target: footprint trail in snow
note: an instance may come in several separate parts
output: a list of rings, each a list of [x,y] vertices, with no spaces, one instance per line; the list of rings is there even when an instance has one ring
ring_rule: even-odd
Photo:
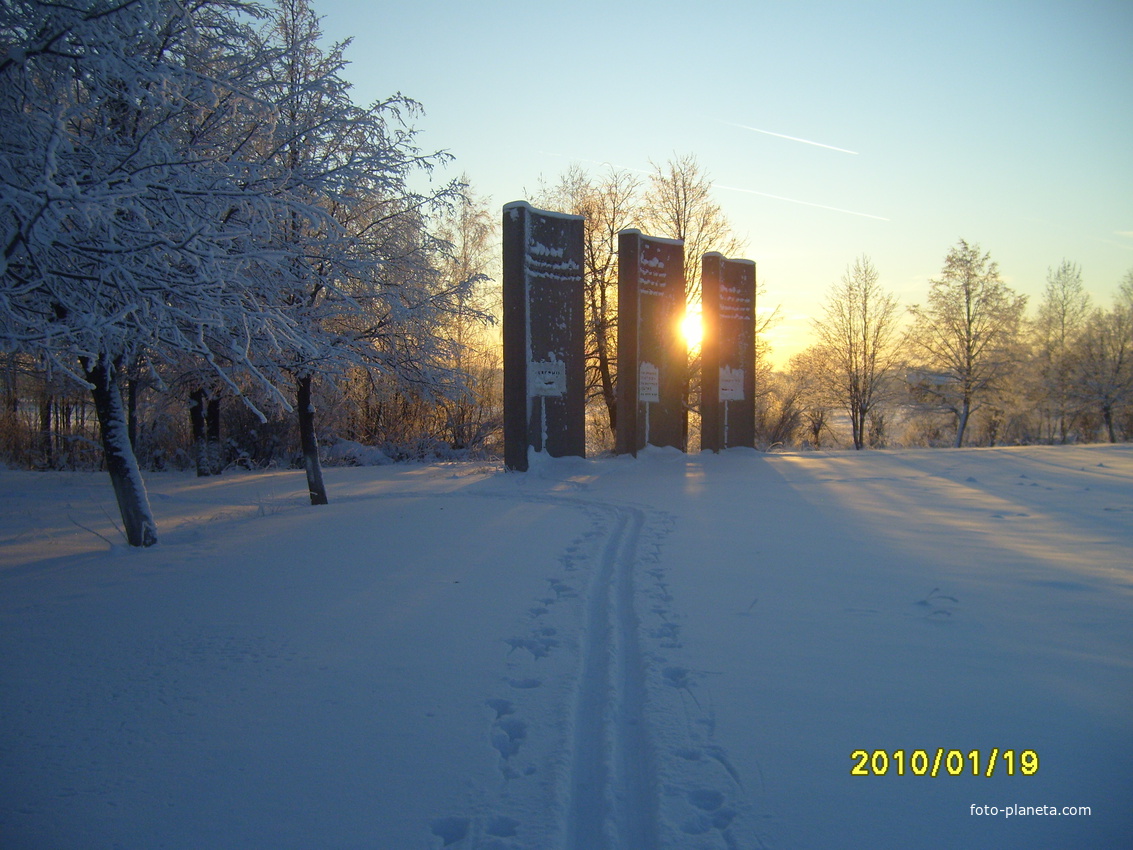
[[[737,848],[732,832],[742,785],[722,748],[713,743],[713,714],[705,675],[668,663],[668,653],[681,648],[681,627],[667,587],[660,552],[673,521],[661,512],[634,505],[595,502],[584,497],[525,494],[524,500],[584,511],[590,526],[558,556],[559,574],[546,576],[546,589],[519,618],[525,628],[501,639],[505,670],[498,689],[482,703],[489,714],[487,737],[497,757],[502,784],[497,799],[479,801],[472,816],[440,817],[431,823],[434,845],[455,850],[638,850],[686,846],[693,835],[701,848]]]

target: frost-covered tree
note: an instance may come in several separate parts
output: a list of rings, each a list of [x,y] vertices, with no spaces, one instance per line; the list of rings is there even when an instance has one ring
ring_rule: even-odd
[[[494,317],[502,307],[500,290],[489,273],[499,265],[498,222],[487,201],[472,191],[467,174],[461,176],[465,188],[461,197],[437,218],[437,234],[447,248],[439,259],[439,268],[446,285],[456,287],[465,282],[472,282],[475,286],[457,289],[459,312],[446,323],[453,341],[452,369],[465,376],[466,386],[451,397],[440,399],[439,409],[443,416],[442,431],[452,448],[462,450],[482,446],[489,435],[502,429],[502,392],[499,336],[495,329],[486,327],[482,317]]]
[[[145,546],[156,543],[156,529],[129,440],[117,375],[144,350],[152,359],[168,351],[198,355],[224,381],[234,366],[253,368],[254,348],[303,348],[292,323],[269,292],[244,285],[251,268],[259,267],[266,282],[281,258],[260,248],[266,225],[277,217],[279,175],[250,154],[246,141],[275,118],[270,105],[248,94],[245,85],[260,59],[248,53],[250,7],[233,0],[79,0],[66,4],[27,0],[0,3],[0,243],[3,247],[0,294],[0,336],[5,350],[22,352],[90,387],[98,414],[106,457],[130,545]]]
[[[788,376],[796,398],[795,406],[800,413],[800,419],[804,422],[809,441],[816,449],[821,448],[823,432],[830,432],[830,414],[836,403],[831,393],[831,376],[835,370],[828,347],[820,345],[813,345],[790,357]]]
[[[714,251],[736,258],[743,248],[743,241],[736,237],[727,218],[713,196],[713,182],[694,155],[686,154],[671,158],[663,164],[651,163],[653,168],[644,191],[643,219],[645,226],[652,235],[683,240],[685,252],[688,295],[690,302],[698,303],[700,298],[699,267],[703,254]]]
[[[1077,339],[1071,356],[1074,396],[1082,405],[1100,414],[1110,442],[1117,442],[1116,422],[1121,412],[1133,405],[1133,296],[1133,287],[1123,290],[1110,310],[1096,309],[1088,317]]]
[[[862,255],[843,275],[840,283],[833,285],[827,294],[822,316],[813,323],[820,343],[825,352],[828,370],[824,375],[830,399],[850,415],[854,448],[862,449],[867,441],[867,424],[876,407],[884,401],[897,361],[899,336],[897,299],[880,286],[878,272],[868,257]]]
[[[920,361],[921,375],[912,385],[914,395],[921,401],[954,414],[956,422],[955,447],[962,446],[970,415],[986,400],[999,390],[1019,359],[1018,340],[1026,298],[1013,292],[1000,278],[997,264],[976,245],[960,240],[947,254],[940,279],[931,280],[927,304],[910,307],[914,325],[908,338],[914,355]]]
[[[409,189],[410,177],[448,160],[445,155],[420,153],[407,120],[420,112],[419,104],[399,94],[365,107],[354,105],[344,73],[346,42],[323,48],[319,20],[306,0],[278,0],[262,37],[272,60],[266,69],[264,94],[279,114],[272,135],[256,141],[268,161],[288,173],[280,194],[319,215],[288,213],[273,222],[272,244],[288,258],[281,282],[286,310],[301,332],[307,345],[272,363],[270,367],[290,375],[295,391],[302,450],[312,505],[327,502],[316,437],[313,385],[317,375],[336,376],[355,369],[370,370],[401,382],[428,396],[452,394],[459,388],[459,377],[451,367],[452,340],[446,332],[445,318],[467,311],[466,295],[479,278],[446,282],[439,265],[447,246],[431,231],[430,213],[460,197],[460,184],[454,180],[424,195]]]
[[[1033,325],[1035,340],[1035,372],[1038,406],[1051,428],[1050,438],[1066,443],[1075,415],[1074,404],[1075,394],[1072,357],[1072,343],[1080,333],[1090,313],[1089,297],[1085,291],[1080,266],[1064,259],[1058,268],[1048,270],[1046,290]]]

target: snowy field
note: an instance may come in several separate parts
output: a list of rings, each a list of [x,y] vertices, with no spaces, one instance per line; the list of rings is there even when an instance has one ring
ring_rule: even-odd
[[[147,478],[162,543],[144,552],[123,548],[105,475],[0,473],[0,848],[376,848],[380,850],[650,850],[654,848],[1123,848],[1133,835],[1133,446],[764,455],[745,451],[696,456],[651,450],[638,459],[538,461],[528,475],[472,463],[328,469],[331,505],[307,507],[303,472],[229,473],[214,480],[167,473]]]

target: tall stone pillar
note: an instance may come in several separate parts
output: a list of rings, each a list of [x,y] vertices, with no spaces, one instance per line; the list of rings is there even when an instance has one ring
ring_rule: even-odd
[[[535,209],[523,201],[505,205],[503,212],[503,324],[505,465],[511,470],[527,471],[529,447],[555,457],[574,455],[585,456],[585,371],[583,271],[584,267],[584,218]]]
[[[732,446],[755,447],[755,347],[756,267],[753,261],[728,259],[713,251],[702,258],[702,371],[701,378],[702,448],[716,452]]]
[[[619,232],[618,360],[616,452],[635,455],[647,445],[670,446],[685,450],[687,439],[687,346],[679,328],[685,309],[684,247],[682,241],[650,237],[632,229]]]

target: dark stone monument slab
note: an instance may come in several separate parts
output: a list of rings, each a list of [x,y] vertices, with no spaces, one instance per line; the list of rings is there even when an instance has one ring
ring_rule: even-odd
[[[616,452],[635,455],[647,445],[670,446],[685,450],[687,441],[687,347],[679,326],[685,312],[684,246],[681,241],[646,236],[636,229],[619,232],[618,359]]]
[[[702,449],[717,452],[730,446],[755,446],[755,343],[756,267],[753,261],[728,259],[718,253],[708,253],[702,258],[702,373],[701,377]]]
[[[528,447],[552,456],[585,456],[584,255],[584,218],[535,209],[523,201],[505,205],[503,212],[503,324],[505,465],[510,469],[524,471],[528,468]]]

